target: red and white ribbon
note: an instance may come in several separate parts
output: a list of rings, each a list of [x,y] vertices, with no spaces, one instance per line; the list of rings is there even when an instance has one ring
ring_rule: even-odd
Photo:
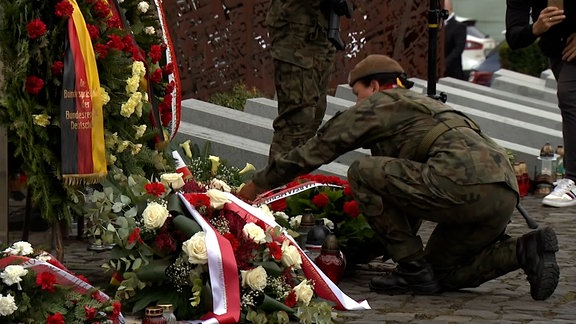
[[[283,239],[288,239],[293,245],[297,247],[302,259],[302,269],[307,278],[315,281],[314,290],[318,296],[325,299],[336,303],[338,309],[349,310],[362,310],[371,309],[367,301],[358,302],[353,300],[339,289],[309,258],[300,248],[293,238],[288,234],[284,232]],[[247,221],[255,222],[259,220],[272,227],[280,226],[273,217],[266,215],[262,209],[250,205],[230,193],[225,193],[231,202],[226,204],[225,208],[232,210],[242,217]]]
[[[216,231],[192,205],[179,193],[179,197],[196,222],[201,226],[206,235],[206,243],[208,255],[208,264],[212,294],[213,302],[213,312],[204,315],[199,321],[192,321],[186,323],[218,323],[222,324],[239,322],[241,309],[240,302],[240,286],[238,274],[238,269],[232,247],[229,241]]]
[[[162,30],[162,35],[164,42],[166,45],[166,64],[173,63],[173,73],[168,76],[168,82],[174,81],[175,86],[171,94],[173,98],[172,103],[172,121],[170,127],[170,139],[173,139],[178,130],[181,118],[181,103],[182,99],[181,92],[181,84],[178,66],[176,59],[176,51],[169,32],[162,4],[162,0],[154,0],[156,7],[159,20]]]

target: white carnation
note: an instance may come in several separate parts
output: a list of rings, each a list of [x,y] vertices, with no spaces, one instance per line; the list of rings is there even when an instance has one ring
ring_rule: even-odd
[[[4,295],[0,294],[0,315],[4,316],[8,316],[15,312],[18,308],[15,302],[15,300],[13,296],[9,294],[6,296],[2,296]]]

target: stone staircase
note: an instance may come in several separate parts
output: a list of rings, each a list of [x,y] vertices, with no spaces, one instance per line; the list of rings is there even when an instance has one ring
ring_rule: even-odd
[[[548,141],[554,146],[562,144],[561,117],[557,104],[555,80],[549,71],[544,71],[540,77],[533,77],[506,70],[500,70],[495,73],[491,88],[451,78],[441,78],[437,85],[437,93],[443,92],[447,94],[449,105],[468,114],[478,123],[485,133],[515,154],[517,159],[527,163],[529,170],[533,170],[537,163],[540,147]],[[189,139],[201,146],[210,141],[212,154],[218,155],[233,165],[242,167],[247,161],[262,169],[266,164],[269,145],[273,135],[272,122],[277,113],[277,101],[265,98],[254,98],[247,101],[243,112],[192,99],[182,101],[182,120],[176,140],[181,141]],[[329,96],[325,120],[331,118],[337,111],[346,109],[355,104],[355,97],[348,85],[339,85],[334,96]],[[345,177],[348,166],[355,158],[363,155],[370,154],[368,150],[360,149],[348,153],[335,161],[320,168],[318,172]],[[426,93],[427,81],[419,79],[412,79],[415,83],[413,90],[422,93]]]

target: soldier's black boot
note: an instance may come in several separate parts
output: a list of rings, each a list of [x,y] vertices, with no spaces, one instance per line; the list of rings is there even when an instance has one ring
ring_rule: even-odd
[[[417,260],[408,262],[399,262],[396,268],[392,271],[378,277],[374,277],[370,283],[370,289],[375,292],[384,293],[391,295],[411,293],[417,295],[428,295],[440,292],[440,286],[434,275],[433,271],[429,264],[423,260]]]
[[[517,240],[516,252],[519,264],[526,274],[530,285],[530,291],[531,295],[534,300],[544,300],[551,296],[558,284],[559,278],[559,268],[556,259],[555,254],[558,250],[558,244],[556,234],[552,228],[546,227],[531,232],[524,235]]]

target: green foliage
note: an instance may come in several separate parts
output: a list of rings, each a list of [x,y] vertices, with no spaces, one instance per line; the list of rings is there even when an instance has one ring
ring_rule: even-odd
[[[247,99],[259,97],[263,96],[260,91],[254,87],[249,89],[246,85],[240,83],[235,85],[231,91],[224,93],[215,94],[207,100],[214,104],[230,108],[237,110],[243,111]]]
[[[533,76],[539,77],[541,72],[549,68],[549,60],[542,54],[537,42],[536,42],[525,48],[514,50],[510,49],[508,43],[504,42],[501,46],[499,52],[501,64],[502,68]]]
[[[0,90],[0,124],[8,128],[8,140],[15,148],[14,157],[22,161],[19,170],[27,175],[27,184],[31,189],[33,202],[40,210],[43,216],[49,223],[68,222],[82,212],[78,193],[82,187],[68,185],[62,182],[61,166],[63,159],[70,158],[61,149],[60,114],[60,100],[62,89],[62,73],[53,68],[64,61],[65,46],[68,18],[56,15],[54,9],[59,1],[47,0],[0,0],[0,57],[3,81]],[[163,43],[160,23],[153,2],[149,0],[150,8],[145,14],[137,9],[138,0],[127,0],[122,2],[120,10],[126,17],[129,25],[127,29],[111,27],[95,11],[94,2],[79,0],[78,5],[86,23],[98,31],[99,36],[91,39],[94,47],[107,46],[106,55],[96,51],[96,61],[100,84],[106,95],[102,95],[103,101],[110,100],[103,106],[106,158],[109,167],[114,165],[127,174],[150,175],[162,171],[169,171],[173,165],[162,150],[157,148],[155,139],[160,132],[158,127],[153,127],[150,115],[152,101],[164,103],[168,80],[166,75],[160,82],[148,84],[143,80],[135,80],[140,94],[145,98],[150,94],[150,99],[142,99],[135,103],[136,112],[122,115],[123,105],[128,103],[132,95],[127,89],[127,81],[134,72],[132,52],[108,47],[110,36],[121,38],[134,34],[138,46],[143,50],[148,75],[162,67],[163,61],[152,63],[147,55],[153,45],[159,46]],[[29,37],[27,27],[34,20],[42,21],[46,28],[45,33],[36,38]],[[26,79],[32,76],[42,79],[43,85],[37,94],[27,90]],[[141,26],[153,26],[157,32],[153,34],[144,33]],[[39,117],[47,123],[37,122]]]

